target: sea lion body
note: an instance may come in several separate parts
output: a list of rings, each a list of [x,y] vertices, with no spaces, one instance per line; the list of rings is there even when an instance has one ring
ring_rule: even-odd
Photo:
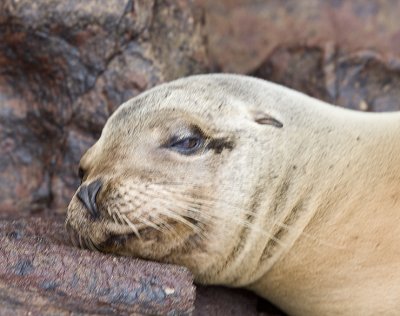
[[[397,315],[400,311],[400,150],[400,113],[362,113],[335,107],[278,85],[250,77],[223,74],[193,76],[158,86],[123,104],[109,119],[98,142],[80,160],[85,174],[82,185],[68,207],[67,226],[79,235],[83,244],[103,251],[184,265],[193,272],[198,282],[248,288],[273,302],[291,315]],[[93,194],[93,183],[101,183],[101,188]]]

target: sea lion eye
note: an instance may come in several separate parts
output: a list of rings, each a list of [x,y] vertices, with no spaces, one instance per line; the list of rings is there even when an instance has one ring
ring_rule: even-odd
[[[186,137],[175,140],[174,140],[170,143],[168,147],[173,150],[185,155],[188,155],[193,154],[199,150],[202,146],[204,144],[204,140],[202,137],[195,135],[191,135]]]

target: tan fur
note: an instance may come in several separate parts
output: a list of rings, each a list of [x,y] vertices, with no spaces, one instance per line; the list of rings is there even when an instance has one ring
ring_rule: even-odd
[[[75,195],[68,209],[67,225],[81,238],[81,244],[104,251],[185,265],[191,270],[199,283],[246,287],[272,301],[291,315],[396,315],[400,313],[400,177],[400,113],[375,114],[355,112],[332,106],[275,84],[252,78],[234,75],[202,75],[182,79],[156,87],[125,103],[110,117],[99,140],[82,158],[81,165],[86,171],[85,184],[100,178],[104,184],[97,198],[102,218],[93,221]],[[171,133],[191,123],[200,128],[209,139],[223,139],[228,145],[218,151],[206,150],[194,156],[184,156],[161,147]],[[284,125],[280,128],[271,123],[270,117]]]

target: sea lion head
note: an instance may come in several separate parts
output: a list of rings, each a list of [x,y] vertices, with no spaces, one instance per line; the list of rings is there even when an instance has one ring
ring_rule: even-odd
[[[271,106],[270,111],[261,111],[257,103],[265,102],[262,96],[254,92],[253,86],[259,84],[257,79],[245,79],[241,76],[201,75],[182,79],[156,87],[124,103],[108,120],[98,141],[85,153],[80,162],[80,171],[82,182],[69,204],[66,224],[79,245],[107,252],[188,266],[198,281],[209,283],[227,283],[227,278],[221,271],[232,263],[243,264],[243,256],[238,255],[238,245],[245,242],[242,236],[255,211],[259,208],[268,177],[262,177],[271,172],[280,159],[279,150],[271,140],[284,129],[278,113]],[[263,163],[265,150],[275,159],[269,164]],[[271,105],[278,103],[278,97],[272,93],[269,101]]]

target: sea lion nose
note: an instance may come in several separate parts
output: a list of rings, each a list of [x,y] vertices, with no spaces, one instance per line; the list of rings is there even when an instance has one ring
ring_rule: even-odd
[[[84,205],[93,219],[94,219],[98,218],[100,214],[97,205],[96,201],[96,197],[101,188],[102,184],[100,180],[96,180],[88,185],[82,185],[78,191],[77,196]]]

